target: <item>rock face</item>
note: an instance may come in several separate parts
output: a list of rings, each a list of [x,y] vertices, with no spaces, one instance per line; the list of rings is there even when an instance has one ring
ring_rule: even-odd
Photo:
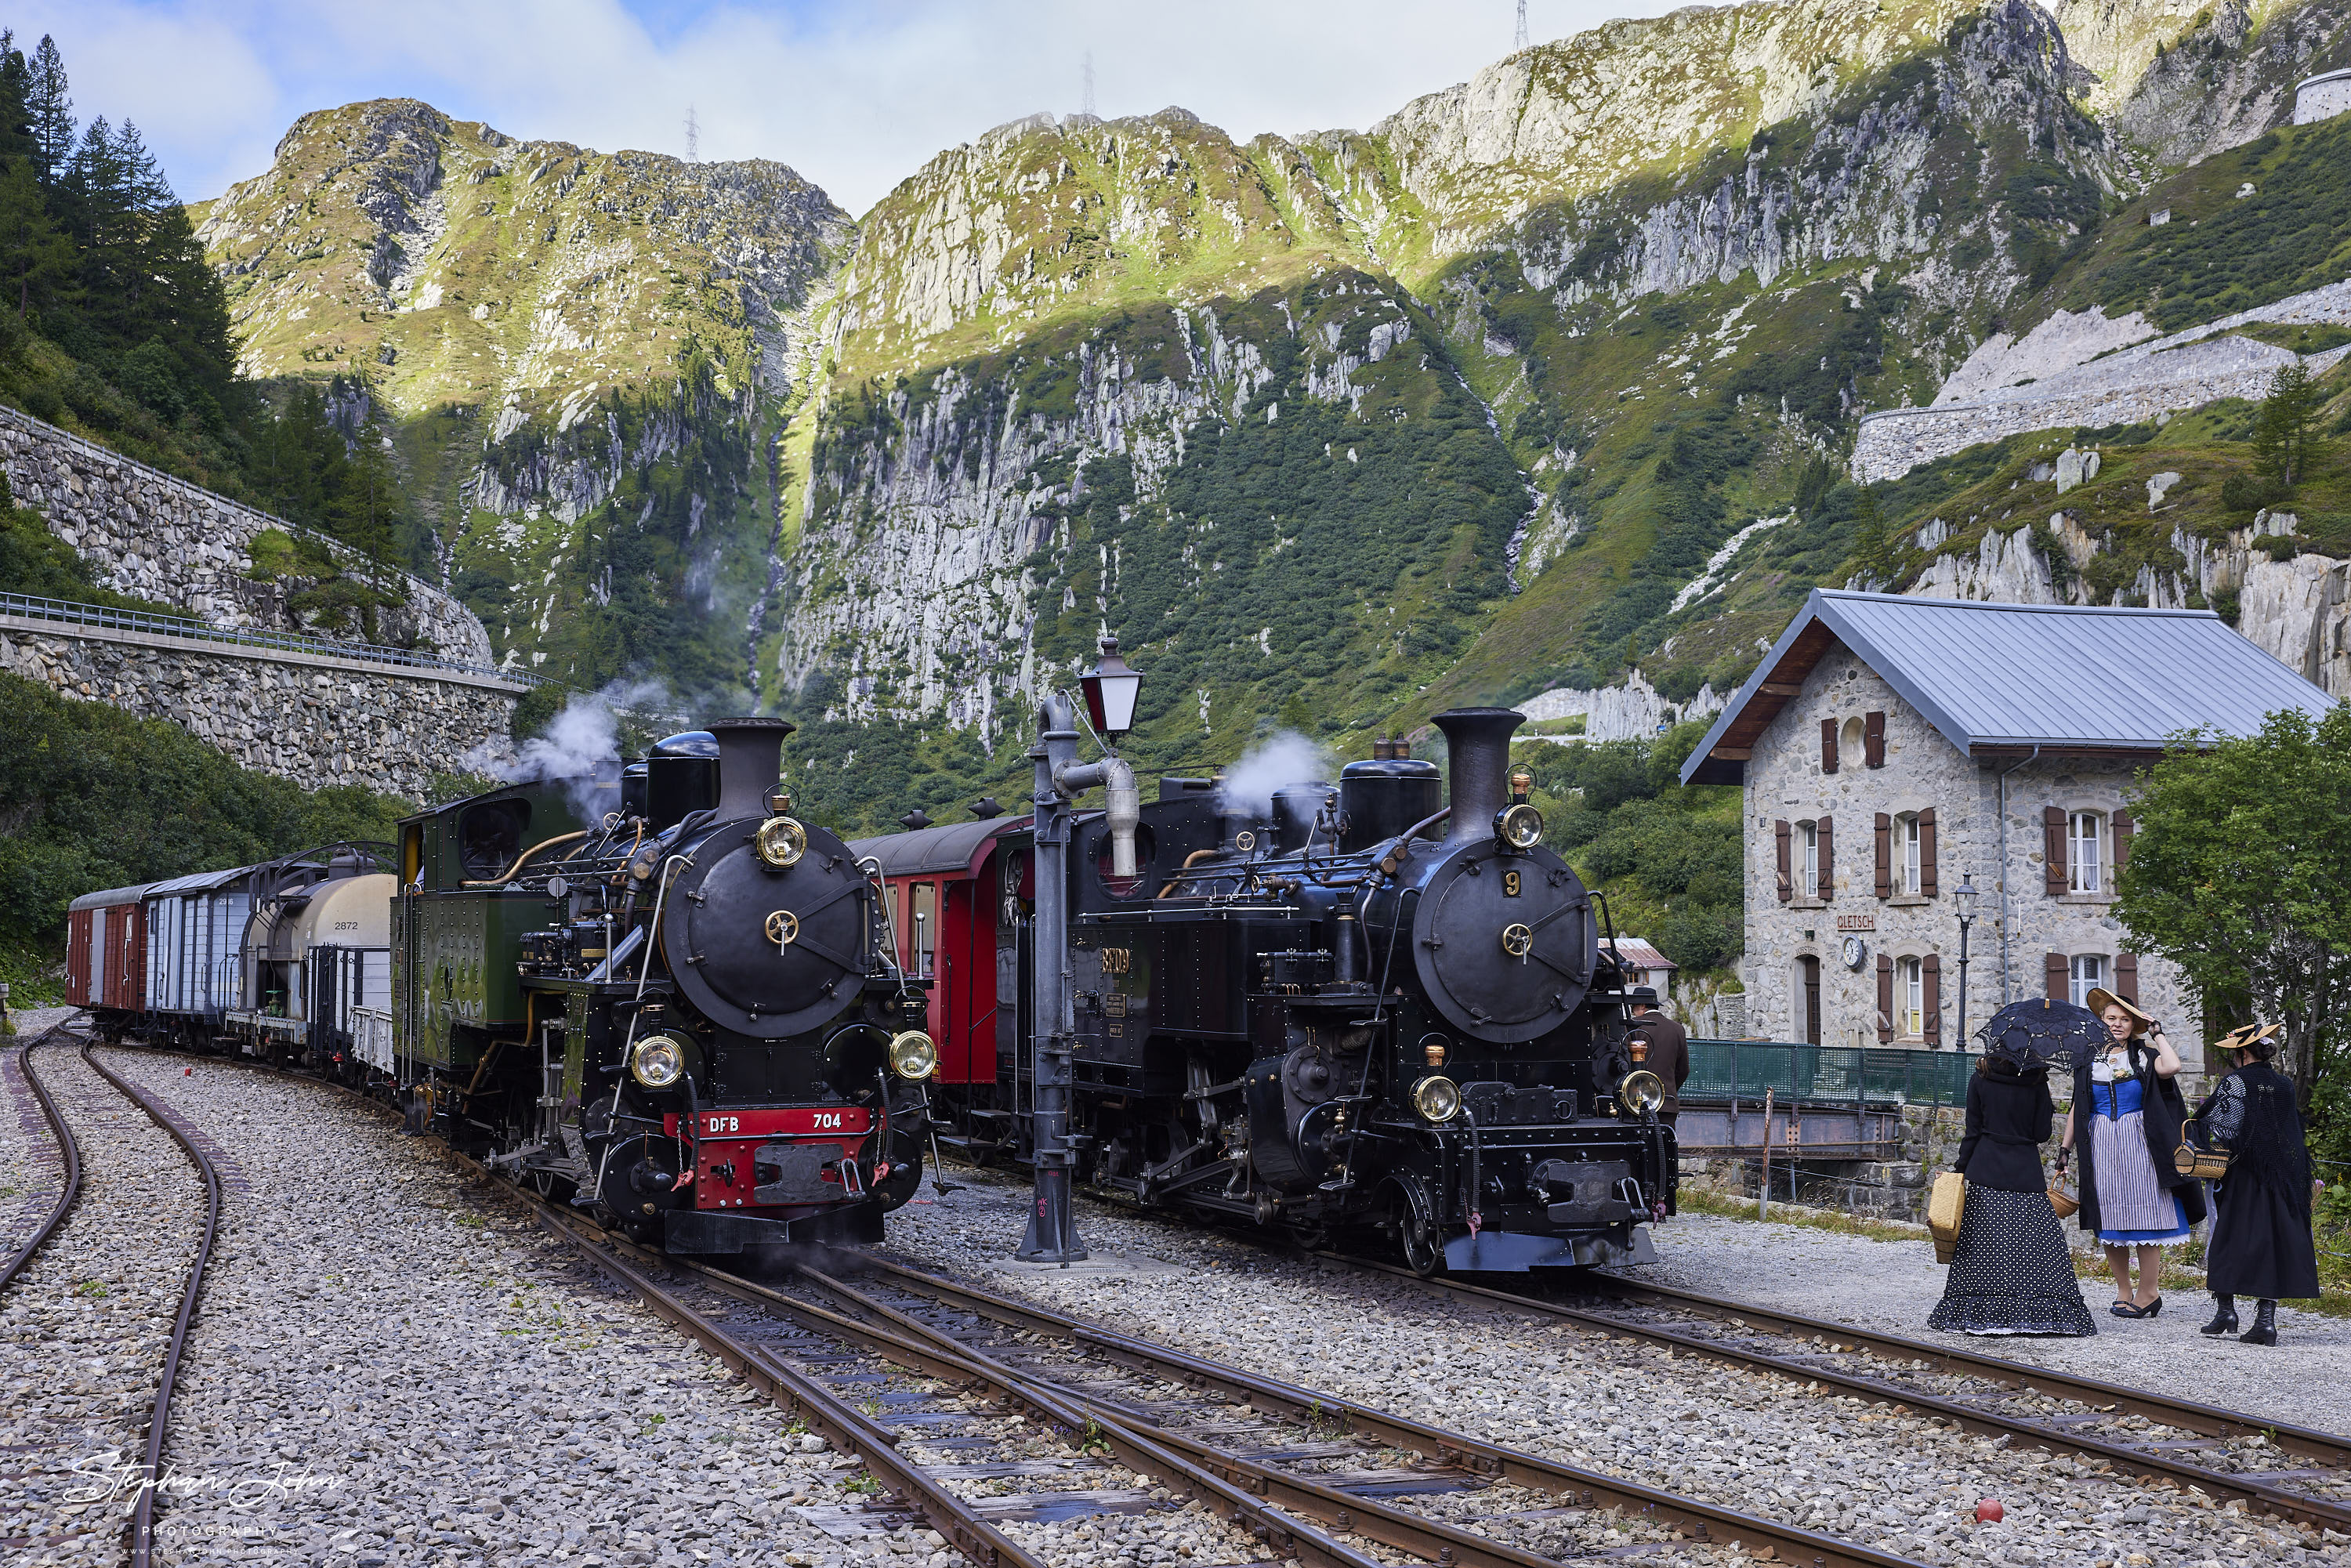
[[[1586,690],[1555,687],[1513,705],[1531,722],[1584,715],[1587,723],[1581,737],[1553,737],[1566,744],[1648,739],[1673,724],[1719,714],[1727,705],[1726,697],[1706,685],[1686,702],[1675,703],[1662,696],[1636,669],[1621,686]]]
[[[2346,608],[2346,586],[2351,584],[2351,562],[2305,553],[2285,560],[2253,559],[2243,569],[2239,628],[2259,646],[2336,697],[2351,696],[2351,608]]]
[[[353,667],[340,661],[213,647],[172,638],[65,634],[13,622],[0,626],[0,669],[79,700],[105,703],[136,716],[165,718],[181,725],[245,767],[279,775],[308,789],[352,784],[413,800],[426,799],[436,771],[456,771],[464,758],[495,759],[509,747],[508,727],[518,689],[504,683],[418,671]]]
[[[178,605],[194,618],[219,626],[273,628],[335,637],[339,628],[306,625],[289,615],[270,586],[250,579],[252,538],[266,528],[298,534],[306,530],[141,464],[11,409],[0,406],[0,465],[17,501],[42,513],[52,529],[92,565],[100,580],[119,592]],[[489,639],[480,621],[444,591],[404,574],[385,572],[330,539],[321,541],[355,575],[386,579],[403,602],[380,612],[377,635],[382,643],[423,650],[456,664],[487,667],[494,662]]]
[[[592,685],[632,657],[713,685],[705,656],[711,620],[731,617],[719,640],[738,648],[757,565],[774,532],[775,510],[752,497],[767,476],[751,433],[788,393],[807,344],[795,321],[849,238],[847,214],[787,166],[764,161],[710,163],[515,139],[408,99],[381,99],[304,116],[279,143],[271,169],[195,211],[200,238],[226,281],[247,372],[263,377],[367,371],[381,401],[401,421],[400,451],[440,536],[448,576],[491,622],[498,645]],[[688,616],[656,647],[627,628],[629,587],[612,615],[618,577]]]

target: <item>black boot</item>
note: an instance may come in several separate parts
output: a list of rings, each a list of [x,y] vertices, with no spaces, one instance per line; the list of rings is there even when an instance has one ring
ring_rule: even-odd
[[[2200,1331],[2203,1334],[2215,1336],[2235,1333],[2240,1329],[2240,1321],[2236,1312],[2233,1294],[2215,1292],[2215,1314]]]
[[[2276,1301],[2272,1299],[2261,1299],[2258,1303],[2254,1326],[2239,1336],[2241,1343],[2263,1345],[2274,1345],[2277,1342],[2275,1321]]]

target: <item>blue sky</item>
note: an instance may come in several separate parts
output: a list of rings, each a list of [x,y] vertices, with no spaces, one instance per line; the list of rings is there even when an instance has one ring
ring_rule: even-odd
[[[1101,113],[1145,113],[1176,103],[1238,135],[1367,125],[1420,94],[1447,88],[1510,50],[1516,0],[1185,0],[1152,5],[1071,0],[873,0],[870,3],[703,4],[696,0],[41,0],[0,10],[25,45],[49,32],[64,53],[78,115],[136,120],[185,199],[205,198],[266,167],[274,143],[299,113],[373,97],[411,96],[517,136],[683,153],[689,105],[699,120],[703,158],[769,157],[790,164],[857,214],[937,152],[1025,113],[1080,109],[1082,58],[1092,49]],[[1659,0],[1528,0],[1534,40],[1576,33],[1613,16],[1662,14]]]

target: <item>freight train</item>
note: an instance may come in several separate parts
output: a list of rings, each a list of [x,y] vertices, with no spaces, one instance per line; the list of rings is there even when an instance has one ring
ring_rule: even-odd
[[[985,800],[969,821],[852,842],[886,883],[901,965],[926,982],[926,1026],[940,1051],[934,1093],[947,1139],[980,1161],[1032,1156],[1031,977],[1039,962],[1063,964],[1076,992],[1073,1135],[1079,1180],[1143,1205],[1287,1230],[1306,1244],[1393,1249],[1416,1271],[1534,1270],[1654,1260],[1648,1228],[1675,1211],[1678,1162],[1672,1129],[1656,1116],[1665,1091],[1629,1030],[1624,970],[1604,938],[1605,910],[1552,848],[1507,750],[1520,714],[1466,708],[1437,716],[1449,749],[1450,800],[1437,766],[1388,741],[1329,781],[1299,780],[1259,802],[1235,799],[1213,779],[1166,777],[1132,824],[1098,810],[1078,816],[1068,858],[1066,951],[1034,951],[1035,871],[1027,819],[1005,819]]]
[[[682,1253],[730,1253],[787,1240],[878,1241],[883,1215],[912,1196],[922,1171],[925,1081],[937,1062],[920,990],[896,964],[878,880],[831,831],[796,818],[779,779],[784,721],[737,718],[659,741],[642,761],[581,778],[512,785],[401,821],[395,844],[338,844],[267,863],[84,896],[68,914],[68,1000],[88,1009],[102,1037],[229,1050],[319,1070],[395,1096],[413,1121],[506,1175],[596,1210],[610,1223]]]

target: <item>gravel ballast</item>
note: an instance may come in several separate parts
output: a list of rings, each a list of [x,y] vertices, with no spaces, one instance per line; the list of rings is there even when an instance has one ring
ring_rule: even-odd
[[[37,1047],[32,1066],[57,1102],[81,1148],[85,1186],[74,1209],[0,1300],[0,1557],[13,1564],[111,1564],[123,1560],[123,1520],[132,1500],[166,1345],[179,1309],[204,1215],[204,1189],[196,1168],[166,1132],[85,1064],[70,1044]]]
[[[802,1521],[794,1507],[861,1507],[855,1462],[789,1427],[779,1412],[490,1190],[374,1113],[327,1089],[222,1064],[110,1050],[102,1060],[208,1134],[248,1187],[229,1204],[173,1405],[166,1462],[186,1486],[167,1490],[159,1511],[157,1564],[465,1564],[839,1563],[899,1550],[925,1563],[936,1551],[910,1531],[851,1548]]]
[[[1176,1223],[1083,1205],[1079,1226],[1090,1248],[1175,1266],[1126,1276],[1006,1267],[1025,1217],[1025,1187],[988,1178],[944,1198],[930,1192],[893,1217],[892,1249],[918,1264],[961,1274],[1128,1333],[1494,1441],[1932,1563],[2032,1562],[2086,1568],[2175,1564],[2341,1562],[2345,1546],[2229,1506],[2136,1486],[2076,1456],[2028,1452],[1902,1414],[1621,1339],[1430,1296],[1407,1284],[1301,1260]],[[2004,1521],[1978,1526],[1975,1506],[1986,1495],[2003,1500]],[[1662,1250],[1705,1244],[1666,1227]],[[1863,1272],[1843,1284],[1855,1296],[1873,1288]]]

